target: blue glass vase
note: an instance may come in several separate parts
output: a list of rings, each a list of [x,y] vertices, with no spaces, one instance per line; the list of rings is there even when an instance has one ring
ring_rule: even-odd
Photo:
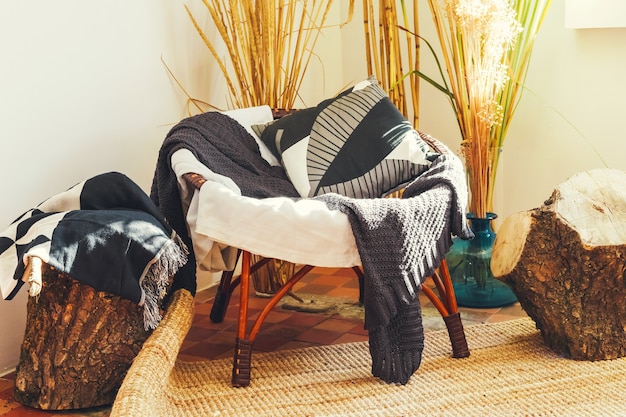
[[[498,216],[489,212],[485,218],[479,218],[470,213],[467,217],[470,223],[470,227],[476,236],[472,240],[465,241],[456,237],[451,249],[446,256],[458,305],[462,307],[479,308],[491,308],[509,305],[517,301],[516,297],[509,286],[493,277],[490,266],[492,250],[496,235],[490,222]]]

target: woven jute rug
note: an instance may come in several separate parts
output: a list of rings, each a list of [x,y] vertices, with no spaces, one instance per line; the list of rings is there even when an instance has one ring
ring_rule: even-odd
[[[472,356],[464,359],[452,359],[447,331],[435,331],[426,333],[423,363],[406,386],[387,384],[371,376],[369,351],[366,342],[253,354],[252,382],[248,388],[233,388],[230,384],[232,360],[185,362],[176,360],[178,350],[191,324],[193,301],[189,293],[179,291],[161,324],[149,338],[128,373],[111,410],[111,416],[255,416],[600,416],[626,416],[626,359],[592,362],[561,358],[544,346],[539,333],[529,318],[500,323],[469,326],[465,328]]]

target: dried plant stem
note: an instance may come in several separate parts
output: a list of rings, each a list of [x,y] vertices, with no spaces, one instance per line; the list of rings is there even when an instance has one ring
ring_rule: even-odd
[[[313,50],[330,12],[334,0],[202,0],[221,39],[225,44],[228,56],[224,58],[218,53],[215,41],[209,38],[187,6],[185,6],[192,23],[217,63],[227,85],[232,106],[239,108],[266,104],[274,108],[293,108],[307,69],[314,54]],[[350,14],[351,14],[354,0],[350,0]]]
[[[417,27],[418,21],[418,0],[413,0],[411,4],[413,22],[410,21],[406,2],[401,0],[399,9],[396,0],[363,0],[363,13],[367,68],[369,74],[374,74],[388,94],[391,100],[408,119],[413,120],[413,124],[417,129],[419,121],[419,76],[416,71],[419,66],[419,38],[406,31],[405,27]],[[402,29],[405,33],[404,43],[400,33]],[[410,101],[407,95],[407,87],[410,94]]]
[[[493,211],[493,198],[497,171],[500,157],[508,131],[509,127],[521,98],[533,48],[535,39],[544,21],[552,0],[514,0],[513,5],[517,18],[523,29],[517,36],[514,47],[508,51],[506,59],[508,78],[499,96],[498,100],[502,109],[502,123],[494,125],[491,134],[491,141],[494,145],[494,153],[486,199],[489,211]]]
[[[493,193],[500,154],[509,125],[520,97],[534,40],[552,0],[428,0],[441,46],[452,95],[452,102],[462,135],[462,151],[465,158],[470,192],[469,210],[479,217],[485,217],[488,212],[493,211]]]

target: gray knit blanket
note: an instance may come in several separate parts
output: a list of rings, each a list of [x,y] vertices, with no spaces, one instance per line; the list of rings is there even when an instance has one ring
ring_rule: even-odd
[[[465,219],[467,197],[463,167],[459,159],[452,154],[438,156],[429,170],[411,182],[403,192],[403,198],[353,199],[333,194],[319,197],[331,208],[340,210],[348,215],[357,245],[365,277],[364,294],[365,326],[368,332],[373,374],[385,381],[406,384],[421,362],[424,338],[419,299],[417,295],[424,280],[432,275],[451,246],[453,234],[465,239],[473,237]]]
[[[467,195],[463,164],[453,153],[446,153],[436,159],[429,170],[410,183],[405,190],[402,199],[355,199],[333,194],[314,197],[325,202],[329,208],[340,210],[349,217],[361,259],[365,277],[364,307],[365,311],[365,326],[369,334],[373,375],[387,382],[406,384],[421,362],[424,338],[418,294],[422,283],[439,265],[451,245],[451,234],[466,239],[473,237],[465,219]],[[189,240],[177,190],[176,179],[170,165],[171,157],[175,151],[182,148],[190,150],[199,161],[215,172],[231,178],[240,188],[244,196],[259,198],[282,196],[300,198],[284,171],[279,167],[270,166],[261,156],[255,140],[244,128],[231,118],[216,112],[209,112],[185,119],[171,130],[161,148],[152,188],[151,197],[180,235]],[[182,269],[174,280],[182,287],[188,287],[194,271]]]

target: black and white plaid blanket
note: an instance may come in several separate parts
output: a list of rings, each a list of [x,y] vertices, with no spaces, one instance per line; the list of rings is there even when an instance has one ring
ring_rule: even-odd
[[[123,174],[112,172],[94,177],[50,198],[21,216],[0,234],[0,286],[3,298],[9,300],[14,297],[26,281],[36,279],[30,284],[38,288],[37,275],[41,276],[41,271],[32,270],[32,265],[41,261],[100,291],[104,291],[132,300],[144,307],[144,324],[147,329],[155,328],[161,318],[159,305],[171,277],[187,260],[187,249],[150,199],[139,186]]]

